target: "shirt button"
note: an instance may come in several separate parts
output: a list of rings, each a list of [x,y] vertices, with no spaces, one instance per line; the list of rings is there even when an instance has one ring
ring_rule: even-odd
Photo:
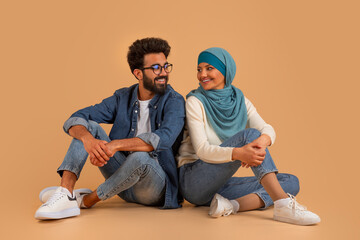
[[[157,107],[155,104],[154,108],[156,109]]]
[[[161,124],[159,122],[158,126],[159,128]]]
[[[132,128],[131,131],[134,131],[134,128]]]
[[[135,114],[136,113],[139,111],[135,110]]]

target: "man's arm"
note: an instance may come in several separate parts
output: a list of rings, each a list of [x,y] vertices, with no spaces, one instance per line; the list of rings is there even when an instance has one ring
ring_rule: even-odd
[[[91,120],[99,123],[103,123],[112,124],[114,121],[117,109],[118,104],[117,95],[116,91],[112,96],[105,99],[100,103],[79,110],[72,114],[68,120],[64,124],[63,128],[65,132],[69,134],[69,129],[77,125],[81,125],[88,129],[89,124],[87,123]]]
[[[90,156],[90,161],[93,165],[102,167],[117,151],[141,151],[148,152],[153,150],[153,147],[145,142],[139,138],[122,139],[114,140],[108,142],[94,138],[88,130],[84,126],[80,125],[74,125],[69,130],[69,135],[83,142],[85,150],[87,151]]]
[[[106,145],[113,154],[118,151],[136,151],[149,152],[154,150],[153,146],[143,141],[142,139],[135,137],[136,138],[123,139],[119,139],[113,140],[110,142],[106,144]]]
[[[162,122],[158,124],[159,128],[153,132],[149,133],[143,133],[137,136],[139,138],[145,142],[153,147],[153,150],[160,151],[170,149],[173,145],[175,141],[184,127],[185,111],[185,102],[183,98],[180,94],[176,94],[176,95],[169,98],[165,104],[163,111],[164,114]]]
[[[93,165],[101,167],[105,165],[109,159],[109,157],[113,155],[109,148],[105,145],[108,142],[101,140],[99,140],[93,137],[91,134],[84,126],[80,125],[75,125],[70,128],[68,132],[69,132],[69,135],[83,142],[85,150],[87,151],[90,156],[90,160]]]

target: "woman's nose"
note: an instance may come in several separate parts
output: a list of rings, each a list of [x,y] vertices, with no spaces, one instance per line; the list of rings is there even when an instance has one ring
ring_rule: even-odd
[[[201,71],[200,74],[201,78],[203,78],[207,76],[207,74],[205,70],[203,71]]]

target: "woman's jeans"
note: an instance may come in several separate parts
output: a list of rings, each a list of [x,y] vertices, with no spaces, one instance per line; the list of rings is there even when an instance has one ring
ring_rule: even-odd
[[[180,167],[180,189],[185,199],[191,203],[197,205],[204,205],[209,206],[213,196],[217,193],[228,199],[233,200],[252,193],[257,194],[264,203],[266,208],[272,205],[273,201],[260,183],[261,179],[267,174],[272,172],[277,173],[278,171],[267,149],[265,158],[261,164],[251,168],[256,177],[232,177],[241,165],[241,161],[237,160],[232,162],[217,164],[206,163],[200,159],[192,163],[186,164]],[[261,134],[258,130],[250,128],[241,131],[221,144],[222,147],[241,147],[257,139]],[[284,191],[296,196],[299,191],[299,182],[296,176],[288,174],[277,174],[277,178]]]
[[[165,188],[165,183],[166,175],[156,159],[151,156],[146,152],[135,152],[126,156],[123,152],[116,152],[104,166],[99,168],[106,180],[97,189],[97,195],[101,200],[105,200],[117,194],[123,199],[128,202],[133,202],[148,205],[160,205],[164,202]],[[72,172],[79,178],[82,169],[89,154],[85,150],[83,144],[80,140],[73,139],[63,162],[57,170],[61,177],[64,170]],[[101,126],[93,121],[89,121],[89,131],[95,138],[109,142],[111,141]]]

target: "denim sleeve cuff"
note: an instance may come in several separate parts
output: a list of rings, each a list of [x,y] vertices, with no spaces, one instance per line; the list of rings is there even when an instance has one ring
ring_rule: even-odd
[[[141,134],[135,137],[137,137],[141,139],[148,144],[152,145],[154,149],[155,150],[156,150],[158,145],[160,141],[160,137],[157,134],[153,133],[143,133]]]
[[[78,117],[71,117],[64,123],[63,128],[66,133],[68,133],[69,129],[73,126],[77,125],[81,125],[88,129],[89,124],[88,123],[85,119]]]

